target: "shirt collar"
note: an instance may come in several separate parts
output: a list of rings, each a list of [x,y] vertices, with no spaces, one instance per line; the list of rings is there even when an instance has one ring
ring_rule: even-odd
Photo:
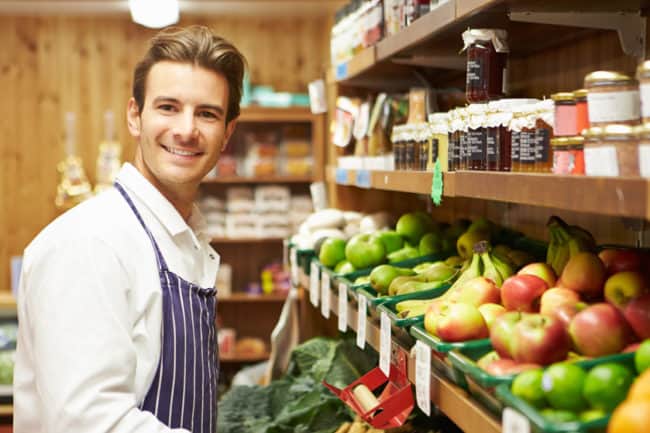
[[[153,215],[170,234],[172,237],[189,230],[195,231],[196,237],[205,232],[206,222],[195,203],[192,209],[192,213],[189,219],[189,226],[181,216],[173,205],[130,163],[125,162],[117,175],[116,180],[134,196],[138,199],[138,201],[148,208]]]

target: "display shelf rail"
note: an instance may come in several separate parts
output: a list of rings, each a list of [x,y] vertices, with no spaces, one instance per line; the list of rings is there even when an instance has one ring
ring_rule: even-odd
[[[474,401],[465,391],[443,379],[432,372],[430,385],[431,395],[431,401],[461,429],[468,432],[498,433],[502,431],[500,421]],[[368,318],[366,325],[366,343],[378,351],[380,347],[380,324]],[[347,322],[349,328],[357,333],[357,311],[356,302],[348,301],[347,311],[348,315]],[[415,383],[415,358],[409,354],[408,363],[408,374],[410,382]],[[338,297],[336,292],[331,292],[330,308],[333,315],[338,315]],[[393,344],[397,344],[406,353],[410,353],[410,347],[406,347],[393,336]],[[306,282],[305,276],[300,281]],[[318,314],[315,309],[313,313]]]
[[[229,295],[217,298],[219,302],[246,303],[273,302],[284,302],[288,296],[285,294],[261,294],[253,295],[245,293],[233,293]],[[300,290],[299,296],[300,298],[302,292]]]
[[[443,197],[462,197],[560,209],[571,211],[622,217],[650,219],[650,184],[647,179],[635,178],[617,178],[576,176],[530,173],[510,173],[475,171],[460,171],[443,174]],[[359,170],[345,170],[347,181],[342,180],[341,171],[330,167],[327,172],[327,179],[331,183],[383,190],[427,194],[431,193],[432,174],[428,172],[386,171],[369,171],[365,178],[369,179],[369,184],[361,186],[356,183]]]
[[[309,107],[301,107],[297,106],[291,107],[267,107],[251,105],[250,106],[242,107],[240,116],[237,121],[242,122],[311,122],[317,115],[312,114]]]

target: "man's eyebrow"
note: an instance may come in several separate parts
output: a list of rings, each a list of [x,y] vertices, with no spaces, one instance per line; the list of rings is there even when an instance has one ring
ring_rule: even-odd
[[[196,107],[202,109],[213,110],[219,114],[224,116],[225,111],[220,105],[208,104],[201,104]],[[178,99],[172,97],[164,96],[159,96],[153,99],[153,103],[156,104],[165,102],[176,103],[181,103]]]

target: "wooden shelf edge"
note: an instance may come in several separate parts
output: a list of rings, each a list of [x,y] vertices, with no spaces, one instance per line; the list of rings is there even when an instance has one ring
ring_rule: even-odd
[[[313,176],[283,176],[279,175],[277,176],[260,176],[256,177],[234,176],[227,176],[211,178],[207,178],[202,181],[203,184],[235,184],[258,183],[310,183],[314,181]]]
[[[219,355],[219,361],[223,363],[232,363],[261,362],[269,359],[270,354],[268,353],[258,355],[237,355],[237,354],[229,356],[225,356]]]
[[[0,310],[8,310],[15,311],[17,307],[16,299],[11,292],[3,291],[5,292],[0,292]]]
[[[346,81],[354,78],[376,64],[376,46],[370,46],[358,53],[349,60],[340,64],[336,65],[331,68],[331,73],[334,78],[335,82],[343,83]]]
[[[309,107],[296,106],[284,107],[267,107],[251,105],[251,106],[242,107],[240,116],[238,120],[240,122],[311,122],[318,116],[311,113]]]

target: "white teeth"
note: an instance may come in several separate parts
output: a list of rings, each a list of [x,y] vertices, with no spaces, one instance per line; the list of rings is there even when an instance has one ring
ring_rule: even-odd
[[[193,152],[176,149],[168,147],[165,147],[165,149],[174,154],[184,156],[194,156],[199,155],[199,152]]]

